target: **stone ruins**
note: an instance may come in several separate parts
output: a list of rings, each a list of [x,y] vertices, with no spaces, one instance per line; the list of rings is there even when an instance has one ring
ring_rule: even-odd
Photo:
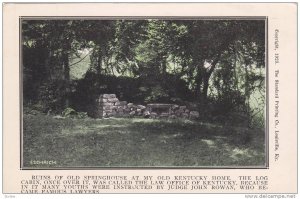
[[[126,102],[128,101],[119,101],[115,94],[101,94],[96,101],[96,107],[90,111],[89,115],[96,118],[120,117],[134,117],[157,118],[169,118],[173,119],[180,118],[191,119],[195,119],[199,118],[199,112],[190,110],[185,106],[181,106],[174,104],[160,104],[158,103],[156,104],[138,105],[131,103]]]

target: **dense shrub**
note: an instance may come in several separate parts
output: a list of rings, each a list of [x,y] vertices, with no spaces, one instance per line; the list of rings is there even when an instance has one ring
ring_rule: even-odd
[[[65,89],[65,82],[63,81],[53,81],[55,82],[50,82],[42,84],[39,88],[38,91],[38,104],[39,104],[43,107],[44,111],[44,112],[49,111],[53,113],[60,113],[62,109],[63,110],[65,103],[66,94]]]
[[[169,75],[163,82],[161,79],[157,79],[153,78],[149,79],[145,77],[134,78],[119,76],[120,77],[104,75],[100,76],[88,71],[84,79],[75,82],[74,87],[75,92],[71,94],[72,107],[79,111],[86,111],[88,106],[94,103],[95,99],[102,93],[115,93],[120,100],[136,103],[141,103],[141,104],[158,102],[163,103],[179,103],[183,101],[187,101],[191,100],[192,95],[184,81],[180,79],[175,76]]]

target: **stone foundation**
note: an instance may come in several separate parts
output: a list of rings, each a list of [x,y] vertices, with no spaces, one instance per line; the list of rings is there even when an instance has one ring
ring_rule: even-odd
[[[199,119],[199,112],[190,110],[185,106],[181,106],[174,104],[156,104],[138,105],[131,103],[127,103],[127,101],[119,101],[115,94],[101,94],[96,101],[96,107],[90,110],[89,116],[90,115],[96,118],[120,117],[134,117],[157,118],[169,118],[174,119],[178,118],[195,119]]]

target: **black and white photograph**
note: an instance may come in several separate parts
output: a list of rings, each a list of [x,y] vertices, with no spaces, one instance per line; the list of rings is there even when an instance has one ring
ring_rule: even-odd
[[[266,51],[267,17],[163,17],[46,17],[22,17],[20,21],[20,54],[21,118],[21,169],[97,168],[264,168],[268,167],[267,144],[268,129],[267,122],[267,66]]]

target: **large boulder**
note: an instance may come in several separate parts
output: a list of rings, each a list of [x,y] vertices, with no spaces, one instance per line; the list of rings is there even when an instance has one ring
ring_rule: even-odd
[[[131,108],[132,107],[135,105],[132,103],[128,103],[127,106]]]
[[[151,118],[155,118],[159,115],[155,112],[151,112],[150,115]]]
[[[127,101],[119,101],[120,105],[123,106],[127,105]]]
[[[110,98],[116,98],[116,95],[114,94],[101,94],[100,97],[103,98],[109,99]]]
[[[186,106],[180,106],[179,109],[184,110],[186,109]]]
[[[120,101],[116,98],[110,98],[109,97],[108,102],[114,103]]]
[[[190,119],[198,119],[200,114],[199,113],[198,111],[191,111],[190,114]]]
[[[182,115],[182,118],[186,119],[190,116],[186,113],[182,113],[181,117]]]
[[[165,118],[169,117],[169,114],[167,113],[161,113],[160,116],[161,118]]]
[[[104,101],[104,103],[108,101],[108,99],[104,98],[100,98],[99,102],[103,103]]]
[[[149,118],[151,115],[151,113],[147,110],[145,110],[143,114],[143,115],[145,118]]]
[[[134,111],[132,111],[128,114],[132,117],[137,113]]]
[[[179,109],[179,105],[176,105],[176,104],[172,106],[172,109],[175,110]]]
[[[123,109],[125,113],[130,113],[131,112],[130,108],[126,107],[127,108]]]
[[[137,109],[136,112],[138,116],[141,116],[142,114],[142,110],[141,109]]]
[[[146,109],[146,106],[141,105],[137,105],[137,108],[142,110]]]
[[[115,103],[108,102],[104,102],[103,101],[102,106],[113,106],[114,104]]]
[[[183,113],[184,113],[184,110],[183,109],[179,109],[175,111],[175,113],[178,117],[179,116]]]
[[[112,109],[111,106],[105,106],[104,105],[103,110],[111,110]]]

